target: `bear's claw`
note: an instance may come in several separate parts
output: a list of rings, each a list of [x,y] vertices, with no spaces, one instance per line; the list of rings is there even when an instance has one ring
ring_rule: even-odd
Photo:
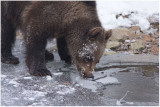
[[[8,64],[19,64],[19,59],[17,57],[11,56],[9,57],[1,57],[1,62]]]
[[[48,75],[52,77],[52,75],[50,71],[46,69],[41,69],[31,72],[30,73],[31,75],[43,77],[41,76],[48,76]]]

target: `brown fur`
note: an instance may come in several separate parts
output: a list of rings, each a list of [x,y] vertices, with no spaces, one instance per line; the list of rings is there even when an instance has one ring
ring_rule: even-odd
[[[111,31],[105,31],[102,27],[97,15],[95,2],[93,1],[88,2],[78,1],[65,1],[61,2],[55,1],[36,1],[32,2],[2,2],[2,4],[9,4],[12,8],[6,6],[2,6],[8,10],[2,12],[6,12],[7,15],[12,12],[15,13],[7,18],[11,20],[11,23],[17,27],[14,29],[17,29],[19,25],[25,35],[26,47],[26,63],[28,67],[31,75],[40,76],[52,75],[47,69],[45,65],[45,52],[46,42],[48,38],[57,38],[58,51],[62,60],[64,60],[67,62],[71,62],[71,58],[76,65],[78,70],[83,77],[93,77],[92,73],[96,64],[101,57],[105,48],[106,43],[111,34]],[[91,50],[84,50],[88,47]],[[81,52],[84,55],[80,55]],[[5,16],[1,18],[5,18]]]

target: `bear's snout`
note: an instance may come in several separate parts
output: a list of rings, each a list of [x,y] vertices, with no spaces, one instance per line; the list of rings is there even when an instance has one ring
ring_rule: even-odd
[[[89,74],[83,78],[90,78],[94,79],[94,77],[92,73],[90,74]]]
[[[77,68],[80,74],[83,78],[90,78],[94,79],[93,73],[94,69],[94,66],[84,66],[87,64],[83,64],[83,66],[79,67],[81,66],[77,66]]]

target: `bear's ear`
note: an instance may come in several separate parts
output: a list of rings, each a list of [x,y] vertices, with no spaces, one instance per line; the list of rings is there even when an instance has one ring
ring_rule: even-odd
[[[105,40],[108,40],[112,34],[112,29],[111,29],[107,31],[105,31]]]
[[[99,36],[97,35],[102,35],[104,31],[102,27],[96,27],[92,29],[88,32],[87,36],[88,34],[89,40],[97,40],[95,39]]]

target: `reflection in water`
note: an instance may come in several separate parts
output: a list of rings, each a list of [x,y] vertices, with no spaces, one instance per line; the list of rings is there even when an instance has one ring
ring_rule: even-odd
[[[155,75],[155,73],[159,73],[159,68],[156,66],[148,66],[144,65],[146,66],[142,66],[128,67],[126,66],[122,67],[127,69],[124,70],[119,72],[139,72],[143,74],[143,76],[150,77],[154,77]]]

